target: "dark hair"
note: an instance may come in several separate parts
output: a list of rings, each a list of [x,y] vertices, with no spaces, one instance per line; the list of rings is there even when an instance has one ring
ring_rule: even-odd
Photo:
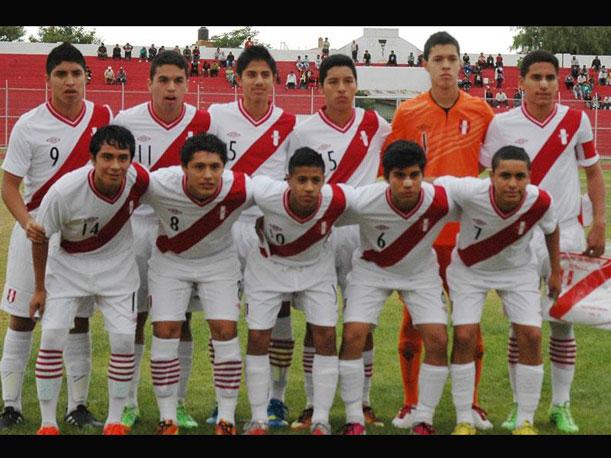
[[[311,148],[309,147],[302,147],[297,149],[289,161],[288,168],[288,174],[292,175],[297,167],[303,167],[301,166],[312,167],[317,167],[321,168],[324,176],[325,170],[325,164],[321,155]]]
[[[428,38],[425,44],[423,56],[424,60],[428,60],[429,55],[431,50],[434,46],[441,45],[454,45],[457,50],[457,54],[460,55],[460,47],[458,41],[452,36],[448,33],[444,31],[440,31],[433,34]]]
[[[105,143],[119,149],[129,149],[130,153],[130,158],[133,159],[135,152],[135,140],[131,131],[124,127],[115,124],[111,124],[99,128],[90,140],[89,150],[95,159],[102,146]]]
[[[56,66],[60,65],[63,62],[71,62],[79,64],[83,69],[84,72],[86,65],[85,60],[82,53],[74,46],[69,43],[65,42],[60,45],[52,49],[52,50],[47,57],[46,66],[46,73],[49,77]]]
[[[218,154],[224,165],[227,163],[227,148],[225,143],[215,135],[206,133],[200,133],[187,139],[180,152],[181,164],[186,167],[196,152],[206,152]]]
[[[271,69],[273,75],[277,75],[277,67],[274,59],[267,48],[261,45],[256,45],[245,49],[239,56],[237,60],[236,70],[238,75],[241,77],[243,72],[253,60],[257,60],[264,61]]]
[[[559,73],[559,64],[558,60],[555,55],[548,51],[544,50],[537,50],[529,53],[524,57],[520,66],[520,76],[525,77],[528,72],[530,68],[533,64],[541,62],[546,63],[551,63],[554,67],[557,74]]]
[[[531,169],[531,161],[529,157],[524,148],[515,146],[504,146],[499,149],[493,156],[492,161],[492,171],[494,172],[499,165],[500,161],[505,160],[517,160],[526,162],[528,171],[532,170]]]
[[[350,68],[356,81],[357,79],[357,74],[356,70],[355,65],[351,57],[341,54],[333,54],[322,61],[319,71],[319,80],[321,85],[323,85],[328,72],[332,67],[341,67],[345,66]]]
[[[382,161],[385,179],[388,179],[391,171],[396,168],[401,169],[415,165],[417,165],[423,173],[426,163],[426,157],[423,149],[417,142],[402,140],[397,140],[390,144],[383,153],[383,159]]]
[[[150,70],[149,75],[150,80],[153,81],[158,67],[165,65],[173,65],[183,70],[184,70],[187,80],[189,75],[189,70],[188,63],[186,59],[183,55],[172,50],[170,51],[165,51],[156,55],[151,62]]]

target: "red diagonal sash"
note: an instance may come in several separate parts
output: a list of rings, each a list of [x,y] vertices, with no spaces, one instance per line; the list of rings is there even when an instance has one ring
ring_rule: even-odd
[[[582,112],[577,110],[569,109],[554,131],[536,155],[532,162],[531,171],[531,183],[538,186],[543,180],[556,161],[560,156],[577,131],[581,122]],[[566,137],[567,144],[562,145],[562,139],[560,132],[563,128],[566,133]]]
[[[283,257],[287,257],[296,255],[304,251],[330,233],[332,226],[346,208],[346,197],[342,189],[336,185],[331,185],[332,191],[332,197],[329,206],[321,218],[308,230],[300,237],[289,243],[282,245],[277,245],[268,242],[271,255],[275,255]],[[326,226],[324,229],[323,224]]]
[[[435,192],[433,199],[428,209],[404,232],[392,243],[381,251],[367,250],[362,254],[362,259],[374,263],[380,267],[384,268],[394,265],[408,255],[411,250],[431,231],[435,224],[447,214],[449,210],[447,195],[445,189],[439,186],[434,186]],[[424,220],[428,220],[425,226]]]
[[[179,165],[181,163],[180,156],[180,152],[184,144],[188,137],[188,132],[190,132],[194,135],[207,132],[210,126],[210,116],[207,111],[197,110],[193,118],[185,128],[175,139],[157,161],[157,162],[150,167],[150,171],[154,171],[161,168]]]
[[[74,253],[91,252],[101,247],[110,241],[123,227],[128,220],[132,212],[139,204],[139,199],[147,190],[149,183],[149,175],[145,168],[137,163],[131,163],[137,173],[136,179],[125,201],[118,211],[96,235],[80,241],[75,241],[61,240],[61,247],[69,253]]]
[[[539,196],[532,206],[514,222],[500,231],[481,241],[462,249],[458,249],[458,253],[461,259],[466,266],[471,266],[487,259],[499,253],[504,249],[514,243],[527,233],[543,216],[549,208],[551,204],[551,197],[544,191],[539,189]],[[524,223],[523,231],[519,231],[519,226]]]
[[[377,115],[375,111],[366,111],[360,124],[356,130],[355,135],[351,141],[336,169],[326,182],[330,184],[346,183],[364,159],[368,151],[371,142],[379,127],[379,123]],[[366,142],[363,137],[363,131],[366,135],[367,139]]]
[[[158,237],[156,243],[159,250],[163,253],[171,251],[177,254],[187,250],[196,244],[221,225],[227,218],[232,213],[242,205],[246,200],[246,195],[245,174],[235,173],[232,186],[225,198],[204,215],[185,230],[170,238],[165,235]],[[223,206],[225,209],[221,210]]]
[[[295,125],[296,119],[294,115],[283,112],[279,118],[256,142],[251,145],[233,165],[231,170],[244,173],[248,175],[253,175],[264,162],[271,157],[293,129]],[[278,136],[274,136],[274,131],[278,131]],[[278,143],[274,146],[274,138]]]
[[[97,128],[106,125],[110,122],[110,114],[107,107],[94,105],[91,119],[72,150],[64,162],[54,175],[45,182],[32,196],[30,202],[26,204],[27,211],[31,211],[39,207],[44,197],[52,185],[60,178],[67,173],[85,165],[89,159],[89,146],[90,140],[93,135],[93,128]]]

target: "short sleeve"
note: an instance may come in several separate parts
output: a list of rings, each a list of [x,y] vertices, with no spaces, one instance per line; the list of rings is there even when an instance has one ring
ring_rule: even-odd
[[[359,215],[358,209],[359,205],[359,197],[361,194],[364,187],[356,188],[343,184],[338,185],[344,192],[346,199],[346,208],[335,224],[338,226],[353,225],[359,223],[358,215]]]
[[[593,133],[590,121],[585,112],[583,112],[579,129],[577,133],[576,154],[576,158],[579,166],[584,167],[588,167],[594,165],[600,158],[594,145]]]
[[[255,205],[261,207],[261,209],[265,208],[266,201],[266,197],[268,196],[276,181],[268,177],[263,175],[259,175],[251,178],[252,184],[252,194],[254,201]]]
[[[546,234],[550,234],[554,232],[558,224],[558,216],[555,201],[550,197],[552,200],[551,204],[549,208],[546,212],[543,217],[538,224],[542,230]]]
[[[28,141],[29,135],[25,124],[20,120],[15,125],[11,133],[5,159],[2,165],[2,169],[18,177],[25,177],[30,169],[32,157],[32,150]]]
[[[62,224],[67,214],[67,210],[62,198],[53,186],[52,186],[43,199],[39,210],[36,217],[37,222],[44,227],[46,237],[50,237],[61,230]]]
[[[481,165],[487,168],[491,168],[492,164],[492,159],[494,155],[505,143],[503,136],[495,119],[493,119],[488,126],[484,141],[480,150],[480,154],[479,161]]]

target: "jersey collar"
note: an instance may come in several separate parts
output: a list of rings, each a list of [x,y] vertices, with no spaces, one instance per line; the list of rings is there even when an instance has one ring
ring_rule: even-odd
[[[216,191],[210,196],[202,201],[196,198],[190,194],[188,190],[187,185],[186,175],[183,175],[182,184],[183,192],[192,202],[200,207],[203,207],[215,199],[220,193],[222,189],[223,185],[223,181],[222,176]]]
[[[385,194],[387,202],[392,210],[404,219],[407,220],[412,216],[419,210],[422,205],[424,198],[424,193],[422,189],[420,190],[418,200],[414,207],[410,210],[408,212],[404,212],[401,210],[393,203],[391,193],[390,187],[388,187]]]
[[[126,185],[126,178],[123,179],[122,183],[120,188],[114,196],[108,197],[103,194],[96,188],[95,184],[94,175],[95,169],[91,169],[88,175],[88,182],[90,187],[96,196],[102,200],[110,204],[114,204],[119,198],[122,195]]]
[[[274,107],[270,101],[268,110],[264,116],[260,120],[255,120],[247,111],[244,106],[243,98],[239,98],[238,101],[238,108],[240,112],[253,126],[257,127],[262,124],[270,118],[272,114]]]
[[[62,122],[72,127],[76,127],[80,123],[84,117],[86,112],[86,104],[84,100],[83,101],[82,108],[75,120],[71,120],[68,118],[60,114],[52,105],[51,100],[46,103],[47,110],[56,118]]]
[[[319,115],[324,122],[333,128],[341,133],[346,133],[352,126],[356,118],[356,111],[353,107],[352,111],[352,115],[350,119],[347,124],[343,127],[341,127],[336,124],[325,114],[324,110],[327,108],[325,104],[318,112]]]
[[[555,102],[554,107],[550,114],[541,122],[532,116],[528,111],[526,107],[526,103],[522,103],[521,108],[522,112],[526,118],[541,128],[545,127],[554,117],[557,113],[558,109],[558,104]]]
[[[519,204],[511,211],[506,213],[501,210],[497,205],[494,198],[494,187],[491,182],[489,189],[489,196],[491,204],[496,213],[503,219],[507,219],[516,214],[522,207],[526,199],[527,195],[527,190],[525,190],[523,197]]]
[[[303,224],[311,220],[318,212],[320,208],[322,201],[322,192],[318,197],[318,201],[316,209],[312,213],[312,214],[304,218],[302,218],[296,214],[290,209],[289,200],[290,192],[290,188],[287,188],[284,193],[283,200],[283,204],[286,211],[289,216],[296,221],[301,224]]]
[[[150,114],[153,120],[162,127],[166,130],[170,130],[180,123],[184,117],[186,112],[186,107],[184,103],[183,104],[181,112],[177,119],[169,123],[167,123],[162,120],[155,113],[151,102],[149,102],[147,106]]]

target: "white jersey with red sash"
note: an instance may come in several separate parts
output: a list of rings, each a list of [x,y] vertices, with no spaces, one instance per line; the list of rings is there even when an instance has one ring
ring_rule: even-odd
[[[476,270],[489,271],[504,271],[529,265],[535,261],[530,243],[535,227],[540,227],[544,234],[550,234],[556,229],[557,219],[555,210],[552,206],[552,200],[548,193],[533,185],[528,185],[522,202],[511,212],[503,213],[495,203],[493,186],[489,179],[467,178],[456,178],[447,176],[436,179],[435,183],[443,186],[454,201],[461,209],[460,224],[461,230],[458,237],[457,245],[452,254],[452,262],[459,260],[466,266]]]
[[[210,257],[221,257],[236,256],[231,227],[238,218],[241,212],[252,205],[252,182],[245,174],[224,170],[218,190],[205,201],[198,201],[189,194],[186,184],[186,178],[181,167],[175,166],[156,171],[151,174],[151,186],[142,200],[152,206],[160,221],[159,230],[153,257],[168,257],[177,262],[188,260],[201,260],[209,264]]]
[[[490,167],[494,153],[503,146],[512,145],[524,148],[532,161],[531,183],[545,190],[553,197],[555,207],[561,223],[570,220],[576,220],[580,213],[581,197],[578,167],[589,167],[598,161],[599,157],[595,150],[591,125],[585,112],[557,104],[546,120],[539,122],[530,115],[525,106],[513,109],[505,113],[495,116],[489,126],[480,155],[480,161],[485,167]]]
[[[301,218],[292,212],[289,206],[289,196],[290,190],[287,182],[274,180],[264,176],[254,177],[254,200],[264,215],[263,226],[264,238],[261,248],[261,254],[278,263],[295,266],[304,266],[316,263],[325,251],[329,250],[327,242],[333,226],[337,220],[352,203],[352,189],[343,185],[326,185],[322,187],[317,209],[309,217]]]
[[[390,132],[390,125],[374,111],[366,111],[361,108],[354,108],[352,118],[343,128],[336,125],[325,115],[324,108],[298,125],[291,136],[289,148],[289,159],[299,147],[309,147],[321,154],[325,163],[325,179],[327,183],[344,183],[354,187],[367,185],[376,181],[380,160],[380,150],[386,137]]]
[[[133,292],[138,287],[139,279],[134,256],[132,230],[128,220],[149,186],[149,172],[138,164],[134,163],[129,168],[125,179],[120,189],[114,197],[108,197],[100,193],[95,187],[93,166],[88,165],[67,174],[53,185],[43,200],[36,220],[43,226],[48,237],[55,233],[60,233],[60,248],[49,253],[47,290],[56,297],[68,297],[95,294],[124,294]]]
[[[82,110],[75,120],[69,120],[58,113],[49,102],[42,104],[21,116],[12,130],[5,159],[2,165],[2,169],[16,176],[24,178],[24,200],[29,211],[35,211],[39,206],[44,196],[53,183],[67,173],[83,166],[89,161],[89,141],[98,128],[108,124],[112,121],[112,114],[108,106],[99,106],[85,100]]]

